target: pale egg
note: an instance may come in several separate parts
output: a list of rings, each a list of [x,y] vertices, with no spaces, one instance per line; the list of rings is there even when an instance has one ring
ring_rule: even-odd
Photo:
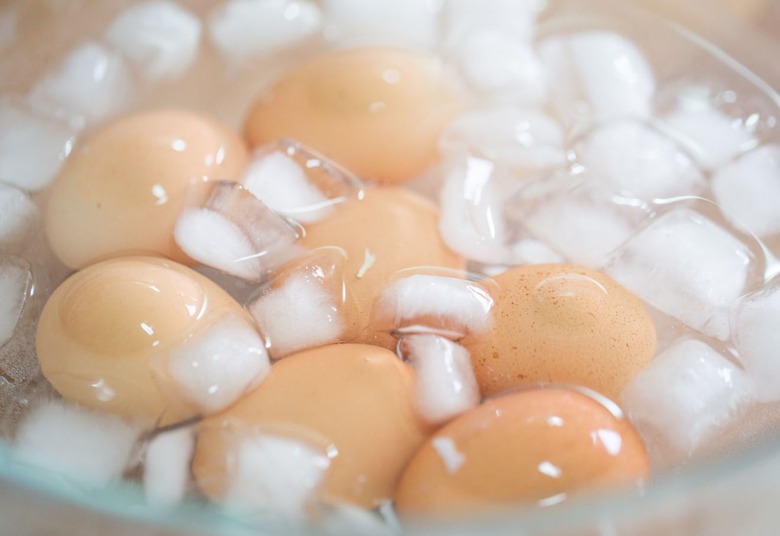
[[[247,138],[251,146],[255,147],[286,137],[294,138],[333,159],[360,177],[388,184],[399,184],[410,180],[425,171],[438,159],[437,140],[443,128],[459,109],[459,101],[446,86],[441,62],[432,56],[408,51],[382,48],[365,48],[340,51],[322,55],[288,72],[261,96],[250,111],[245,128]]]
[[[189,261],[173,240],[173,231],[177,217],[185,205],[203,203],[209,192],[207,181],[239,179],[248,160],[246,147],[238,135],[214,119],[188,111],[160,110],[126,116],[96,132],[87,142],[76,149],[51,187],[46,214],[46,232],[53,251],[68,267],[77,268],[95,260],[120,253],[157,253],[181,262]]]

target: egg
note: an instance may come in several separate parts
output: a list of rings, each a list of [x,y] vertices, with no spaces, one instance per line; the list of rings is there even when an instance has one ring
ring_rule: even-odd
[[[434,57],[409,51],[383,48],[364,48],[333,52],[319,56],[287,73],[264,93],[253,106],[246,120],[245,132],[250,145],[254,147],[287,137],[293,138],[328,156],[360,177],[388,184],[400,184],[420,175],[438,159],[437,140],[443,128],[459,109],[458,98],[446,87],[441,62]]]
[[[557,503],[582,492],[615,488],[636,489],[649,476],[649,461],[643,442],[628,421],[595,398],[571,389],[552,387],[519,391],[489,400],[446,425],[429,438],[408,464],[400,480],[395,497],[396,510],[402,516],[482,513],[517,504],[544,506]]]
[[[54,291],[41,313],[36,336],[37,354],[43,374],[64,398],[91,408],[112,412],[128,418],[149,422],[164,418],[168,421],[186,418],[199,412],[173,377],[169,361],[176,351],[189,342],[188,354],[195,352],[190,344],[227,317],[249,327],[251,340],[251,319],[236,301],[212,281],[188,268],[168,260],[152,257],[125,257],[96,263],[72,275]],[[210,389],[225,388],[225,385],[211,384]]]
[[[428,429],[416,416],[414,408],[414,372],[391,351],[370,345],[341,344],[320,347],[291,355],[273,365],[271,372],[261,385],[225,411],[210,417],[201,424],[193,464],[193,472],[201,490],[219,501],[229,488],[227,473],[230,462],[231,440],[261,432],[280,435],[307,443],[315,443],[325,451],[334,454],[317,498],[323,502],[345,503],[371,508],[391,498],[403,467],[428,434]]]
[[[394,347],[395,341],[389,334],[375,331],[372,326],[371,319],[374,300],[391,281],[394,274],[401,269],[419,266],[434,266],[463,269],[464,263],[462,258],[447,248],[438,234],[438,211],[432,203],[413,192],[391,187],[366,189],[363,199],[350,199],[339,205],[333,216],[306,227],[306,235],[299,243],[312,249],[325,246],[337,246],[346,252],[347,257],[343,267],[344,281],[353,301],[345,320],[345,332],[355,335],[348,342],[362,342]]]
[[[173,240],[173,231],[177,217],[184,206],[204,202],[209,192],[207,181],[239,179],[249,159],[245,145],[236,133],[214,119],[188,111],[158,110],[126,116],[98,131],[72,154],[51,188],[46,214],[46,234],[53,250],[63,263],[72,268],[77,268],[95,260],[119,253],[138,252],[157,253],[181,262],[189,261]]]
[[[650,361],[655,352],[656,338],[654,325],[641,301],[605,274],[583,267],[566,264],[518,266],[497,276],[494,280],[500,288],[494,297],[493,324],[488,332],[466,336],[461,343],[469,350],[477,378],[483,394],[487,396],[503,390],[536,382],[570,383],[588,387],[615,400],[629,380]]]

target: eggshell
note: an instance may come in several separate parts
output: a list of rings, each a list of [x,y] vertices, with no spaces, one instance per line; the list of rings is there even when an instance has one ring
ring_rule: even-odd
[[[291,137],[327,155],[360,177],[390,184],[403,183],[422,173],[438,159],[437,140],[440,133],[459,108],[458,100],[445,86],[441,63],[434,57],[409,51],[380,48],[363,48],[334,52],[320,56],[290,71],[265,92],[253,106],[246,121],[245,132],[250,145],[254,147],[282,138]]]
[[[209,279],[175,262],[153,257],[130,257],[108,260],[92,265],[74,274],[56,289],[44,307],[37,328],[36,342],[38,357],[43,374],[63,397],[88,407],[116,413],[128,418],[153,421],[165,415],[166,421],[190,417],[196,412],[179,398],[163,371],[168,354],[182,344],[187,337],[207,327],[212,320],[227,312],[253,322],[237,302]]]
[[[375,332],[371,326],[371,316],[374,299],[390,282],[394,273],[399,270],[417,266],[438,266],[463,269],[465,261],[445,246],[438,233],[438,211],[432,203],[412,192],[396,188],[383,187],[366,190],[364,199],[351,199],[341,204],[331,217],[306,227],[306,236],[299,242],[305,247],[337,246],[346,251],[347,257],[344,267],[345,283],[354,301],[354,307],[347,313],[346,332],[357,335],[348,342],[363,342],[393,347],[396,342],[388,334]]]
[[[261,385],[225,411],[210,417],[201,424],[192,470],[199,486],[207,495],[219,499],[228,489],[227,475],[231,439],[259,432],[278,434],[318,446],[328,452],[337,452],[325,476],[320,498],[329,502],[345,502],[372,509],[381,501],[392,497],[398,477],[407,461],[424,440],[429,431],[416,415],[414,409],[414,372],[393,353],[385,349],[367,345],[344,344],[325,346],[291,355],[273,365],[271,372]]]
[[[460,343],[470,351],[476,375],[483,394],[487,396],[505,389],[537,382],[571,383],[588,387],[616,400],[626,383],[654,356],[656,343],[655,328],[641,301],[605,274],[587,268],[566,264],[522,265],[505,272],[494,278],[500,288],[493,309],[494,324],[487,333],[468,336]]]
[[[640,437],[627,420],[615,416],[609,409],[593,398],[577,391],[560,388],[546,388],[520,391],[495,398],[462,415],[432,435],[411,460],[401,477],[395,498],[397,511],[403,516],[427,514],[476,514],[518,504],[555,504],[574,494],[609,488],[629,488],[638,486],[649,475],[649,461]]]
[[[127,116],[103,128],[71,155],[62,171],[53,183],[46,212],[46,232],[52,249],[68,267],[77,268],[97,259],[121,252],[159,253],[180,262],[188,260],[175,243],[173,233],[176,219],[184,205],[203,203],[209,192],[204,181],[239,179],[248,159],[246,148],[239,136],[216,120],[187,111],[159,110]]]

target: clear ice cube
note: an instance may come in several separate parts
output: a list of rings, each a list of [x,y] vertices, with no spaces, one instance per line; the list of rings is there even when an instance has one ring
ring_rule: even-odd
[[[32,283],[32,275],[29,264],[25,260],[18,257],[0,255],[0,347],[4,346],[12,338],[23,309],[28,297]]]
[[[0,183],[0,249],[18,254],[35,231],[34,227],[37,223],[39,215],[38,209],[26,193],[16,188]]]

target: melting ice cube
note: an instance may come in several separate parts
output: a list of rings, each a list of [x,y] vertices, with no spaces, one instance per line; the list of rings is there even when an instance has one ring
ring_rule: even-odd
[[[38,216],[38,210],[27,194],[13,187],[0,184],[0,249],[15,252],[21,249],[28,238],[33,232]]]
[[[0,347],[6,344],[12,337],[26,301],[32,281],[32,276],[29,265],[26,261],[18,257],[6,256],[0,256]]]

